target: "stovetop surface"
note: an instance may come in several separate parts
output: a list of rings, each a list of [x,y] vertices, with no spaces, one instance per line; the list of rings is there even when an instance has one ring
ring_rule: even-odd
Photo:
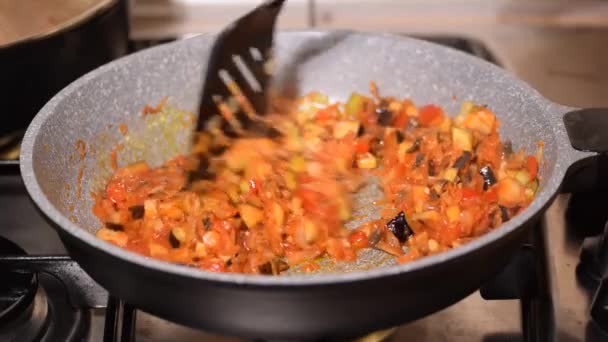
[[[600,233],[607,216],[601,210],[593,216],[588,210],[590,205],[578,204],[572,219],[566,220],[567,207],[573,207],[570,195],[559,195],[547,212],[537,229],[537,235],[544,239],[548,258],[550,294],[544,299],[552,302],[554,310],[548,314],[552,317],[549,321],[556,324],[555,336],[558,341],[608,341],[608,335],[602,335],[596,325],[590,321],[589,310],[592,294],[583,287],[577,279],[575,270],[579,260],[580,249],[584,236]],[[530,307],[522,316],[522,302],[518,300],[484,300],[478,291],[467,298],[448,308],[422,319],[397,328],[391,338],[395,341],[482,341],[487,342],[534,341],[533,336],[524,336],[522,324],[534,318],[527,317]],[[1,175],[0,180],[0,235],[16,243],[30,254],[41,255],[66,253],[56,233],[45,221],[32,204],[18,175]],[[241,339],[210,334],[174,324],[141,312],[137,312],[136,341],[237,341]],[[90,308],[90,332],[85,341],[102,341],[104,332],[105,308]],[[480,46],[474,45],[475,53],[491,60],[491,55]],[[440,41],[452,45],[464,43],[458,40],[444,39]],[[382,333],[361,339],[367,341],[377,341]],[[544,324],[539,329],[553,329],[552,324]],[[471,45],[459,47],[471,50]],[[146,42],[140,42],[139,47],[146,46]],[[534,334],[534,328],[527,332]],[[538,302],[532,301],[534,307]],[[592,198],[586,195],[582,198]]]

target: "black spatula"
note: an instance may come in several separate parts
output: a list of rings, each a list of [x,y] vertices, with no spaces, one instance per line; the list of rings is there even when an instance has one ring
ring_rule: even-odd
[[[283,4],[284,0],[268,0],[230,25],[219,34],[212,48],[207,67],[201,98],[197,131],[201,131],[211,128],[219,128],[227,137],[235,137],[246,134],[277,134],[274,130],[263,123],[260,116],[266,112],[267,99],[266,92],[270,77],[269,67],[272,56],[272,47],[275,23]]]

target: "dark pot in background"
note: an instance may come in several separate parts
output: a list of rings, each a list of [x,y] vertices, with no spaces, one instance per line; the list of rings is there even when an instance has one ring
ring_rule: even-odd
[[[11,139],[5,139],[8,134],[16,141],[20,140],[21,135],[39,109],[56,93],[74,80],[91,70],[99,66],[128,53],[128,0],[94,0],[87,3],[80,0],[43,1],[29,0],[21,0],[0,5],[0,20],[5,23],[0,30],[0,153],[6,149]],[[36,25],[32,25],[30,20],[36,20]]]

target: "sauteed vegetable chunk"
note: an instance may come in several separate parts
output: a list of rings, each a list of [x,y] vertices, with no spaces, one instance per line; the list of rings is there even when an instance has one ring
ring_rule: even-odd
[[[283,135],[278,138],[241,138],[227,143],[226,137],[203,132],[193,148],[194,152],[213,152],[207,162],[206,177],[188,185],[188,177],[197,167],[196,157],[180,155],[155,168],[141,162],[117,169],[103,190],[97,193],[93,210],[104,226],[97,233],[99,238],[146,256],[216,272],[234,272],[276,275],[298,265],[309,272],[318,269],[317,260],[323,258],[339,261],[355,261],[360,250],[367,248],[379,249],[394,256],[398,262],[407,262],[459,246],[498,227],[530,204],[538,188],[538,167],[542,155],[541,144],[536,155],[527,155],[523,150],[513,151],[510,142],[501,142],[499,135],[500,122],[489,108],[465,101],[459,113],[452,118],[439,106],[432,104],[417,107],[411,100],[381,97],[373,85],[370,96],[353,93],[346,103],[332,102],[323,94],[315,91],[297,100],[284,115],[267,116]],[[378,182],[383,191],[383,198],[375,202],[382,217],[350,230],[343,225],[354,218],[354,194],[370,181]]]

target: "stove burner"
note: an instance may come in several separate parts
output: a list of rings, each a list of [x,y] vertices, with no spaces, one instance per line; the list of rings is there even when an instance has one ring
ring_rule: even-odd
[[[595,290],[599,283],[608,273],[608,222],[604,227],[604,233],[597,236],[585,238],[582,246],[580,262],[577,268],[577,274],[582,283],[591,290]]]
[[[35,268],[37,256],[27,256],[25,251],[9,240],[0,237],[0,293],[0,341],[38,342],[63,341],[81,341],[85,339],[88,333],[90,313],[85,309],[75,308],[70,302],[66,285],[57,275],[45,272],[41,273]],[[21,264],[14,261],[23,260]]]
[[[29,308],[34,298],[38,284],[37,278],[34,274],[26,272],[15,272],[0,268],[0,279],[3,279],[0,283],[0,326],[13,320],[22,313]],[[25,251],[9,240],[0,237],[0,255],[26,255]]]

